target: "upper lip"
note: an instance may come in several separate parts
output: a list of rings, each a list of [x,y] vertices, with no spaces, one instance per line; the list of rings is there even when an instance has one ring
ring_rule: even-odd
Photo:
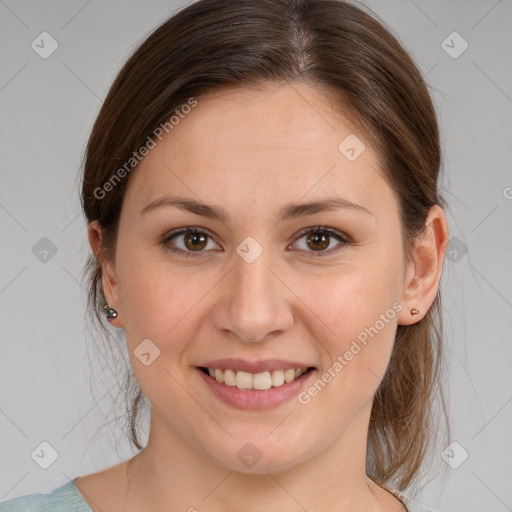
[[[283,370],[292,369],[309,368],[313,366],[302,362],[293,361],[278,359],[271,359],[256,361],[252,361],[236,358],[230,358],[228,359],[220,359],[212,361],[199,365],[201,367],[224,370],[243,371],[251,373],[258,373],[266,371]]]

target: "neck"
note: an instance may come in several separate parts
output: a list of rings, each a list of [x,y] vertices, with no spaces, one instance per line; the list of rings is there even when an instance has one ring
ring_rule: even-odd
[[[201,453],[167,425],[152,407],[151,418],[151,432],[146,448],[128,462],[126,500],[124,509],[128,512],[135,511],[158,510],[162,512],[181,510],[192,512],[206,510],[213,512],[228,512],[241,510],[290,512],[300,510],[314,512],[326,510],[368,512],[382,511],[382,490],[366,477],[366,429],[357,424],[341,436],[335,445],[326,446],[324,450],[310,457],[302,455],[303,461],[285,470],[256,473],[244,473],[226,468],[210,458],[207,454]]]

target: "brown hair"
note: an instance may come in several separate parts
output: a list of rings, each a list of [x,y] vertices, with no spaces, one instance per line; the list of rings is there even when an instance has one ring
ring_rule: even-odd
[[[437,186],[441,155],[436,113],[426,85],[414,62],[392,34],[373,16],[353,5],[337,0],[201,0],[188,6],[170,18],[149,35],[128,60],[115,79],[96,120],[84,156],[81,201],[88,223],[97,219],[104,233],[102,257],[108,261],[114,258],[119,217],[128,177],[121,179],[105,193],[98,192],[147,140],[158,126],[165,123],[177,108],[203,93],[229,86],[253,86],[264,82],[283,83],[303,81],[330,91],[335,104],[349,108],[380,155],[383,171],[399,198],[404,254],[410,259],[415,238],[424,227],[429,207],[438,204],[446,208]],[[374,398],[369,428],[367,463],[368,474],[377,482],[405,489],[417,478],[439,427],[435,418],[440,411],[447,433],[449,428],[445,397],[441,384],[443,359],[441,301],[439,290],[433,304],[422,320],[412,325],[399,325],[389,367]],[[85,268],[89,287],[88,310],[108,336],[101,309],[105,302],[100,261],[90,254]],[[130,441],[140,450],[136,422],[144,396],[128,370],[128,386]],[[440,408],[433,407],[435,398],[440,399]]]

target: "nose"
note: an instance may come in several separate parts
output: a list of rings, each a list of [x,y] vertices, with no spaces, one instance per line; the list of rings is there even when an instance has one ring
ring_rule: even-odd
[[[235,259],[235,267],[226,277],[222,286],[223,291],[217,304],[213,309],[213,325],[218,329],[245,342],[261,342],[266,341],[290,329],[293,323],[292,304],[290,299],[293,295],[280,276],[271,257],[265,251],[254,261],[250,264],[237,255]]]

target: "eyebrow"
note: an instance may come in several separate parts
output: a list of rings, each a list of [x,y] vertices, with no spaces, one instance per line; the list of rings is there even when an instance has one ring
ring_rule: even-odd
[[[196,199],[174,196],[164,196],[148,204],[141,210],[140,215],[143,216],[162,207],[175,207],[212,220],[217,220],[223,223],[227,223],[230,217],[224,209],[219,206],[205,204],[195,200]],[[309,215],[321,212],[339,209],[348,209],[368,215],[373,215],[366,207],[339,197],[332,197],[326,199],[300,204],[290,203],[281,208],[278,213],[278,218],[282,221]]]

